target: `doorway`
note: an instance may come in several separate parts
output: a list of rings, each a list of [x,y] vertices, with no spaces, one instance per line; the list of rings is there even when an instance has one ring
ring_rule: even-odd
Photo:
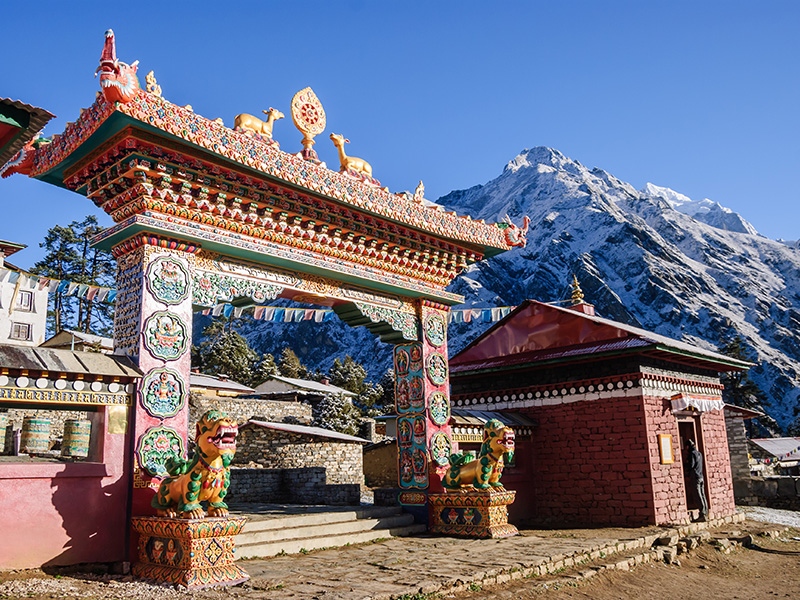
[[[693,440],[697,448],[703,455],[703,474],[705,495],[707,500],[709,499],[707,470],[699,417],[692,415],[678,417],[678,421],[681,455],[683,463],[684,485],[687,509],[691,512],[695,511],[699,514],[701,506],[694,479],[689,469],[689,452],[688,441]]]

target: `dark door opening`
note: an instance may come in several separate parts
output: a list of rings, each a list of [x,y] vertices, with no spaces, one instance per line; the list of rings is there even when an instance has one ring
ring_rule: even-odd
[[[690,511],[701,511],[701,503],[697,491],[694,479],[689,468],[689,453],[688,442],[690,439],[694,441],[698,450],[704,455],[703,468],[703,474],[705,485],[705,495],[708,500],[709,496],[707,486],[706,467],[705,456],[702,437],[700,434],[698,419],[694,417],[687,417],[678,422],[679,430],[681,454],[683,462],[684,484],[687,508]]]

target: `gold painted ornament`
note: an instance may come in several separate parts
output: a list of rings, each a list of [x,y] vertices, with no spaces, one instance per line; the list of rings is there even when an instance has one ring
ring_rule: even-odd
[[[310,87],[306,87],[295,94],[291,102],[291,113],[294,124],[303,135],[301,142],[303,146],[301,154],[304,159],[319,162],[318,156],[312,147],[315,143],[313,138],[323,132],[326,126],[326,117],[324,109],[319,99]]]

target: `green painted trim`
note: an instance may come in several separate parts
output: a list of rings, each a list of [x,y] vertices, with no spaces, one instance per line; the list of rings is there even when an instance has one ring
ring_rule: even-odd
[[[4,104],[0,104],[0,122],[24,129],[29,128],[31,117],[29,113],[21,109]]]
[[[352,284],[368,290],[396,295],[407,298],[422,298],[450,306],[458,305],[464,302],[464,297],[455,294],[441,295],[433,291],[410,290],[404,287],[400,281],[394,285],[364,277],[344,273],[281,258],[262,252],[256,252],[218,242],[178,234],[170,228],[134,223],[115,232],[111,235],[96,241],[92,244],[102,249],[109,250],[114,246],[140,233],[146,233],[182,241],[225,256],[240,259],[260,266],[277,268],[290,271],[325,277],[339,282]]]

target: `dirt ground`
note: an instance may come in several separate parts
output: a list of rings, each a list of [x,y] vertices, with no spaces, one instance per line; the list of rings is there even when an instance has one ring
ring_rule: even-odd
[[[702,544],[689,553],[679,556],[679,565],[652,563],[637,566],[630,571],[603,571],[588,579],[581,580],[571,579],[568,573],[546,579],[532,578],[452,596],[458,600],[490,599],[495,600],[528,599],[551,600],[579,599],[604,600],[680,600],[711,599],[772,600],[783,598],[800,598],[800,530],[789,529],[777,539],[757,537],[752,548],[736,547],[728,555],[708,544]]]

